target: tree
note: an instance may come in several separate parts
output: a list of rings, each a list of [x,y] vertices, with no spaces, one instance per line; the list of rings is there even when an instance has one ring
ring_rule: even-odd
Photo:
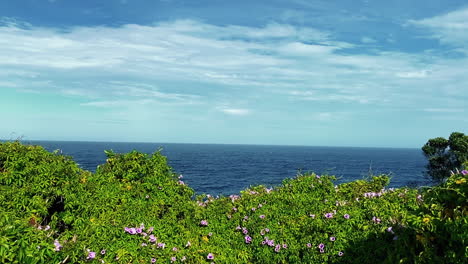
[[[458,132],[453,132],[450,136],[448,140],[442,137],[430,139],[428,141],[421,149],[428,160],[427,170],[427,174],[437,181],[442,181],[450,176],[451,172],[461,168],[462,164],[468,161],[468,135]]]

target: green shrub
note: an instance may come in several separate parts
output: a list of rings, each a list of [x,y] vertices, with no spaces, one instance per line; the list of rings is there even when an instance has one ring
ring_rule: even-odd
[[[166,158],[157,151],[151,155],[135,152],[122,154],[106,151],[108,158],[105,164],[99,166],[95,174],[82,170],[68,157],[45,151],[42,147],[22,145],[18,142],[0,143],[0,263],[9,263],[143,263],[169,263],[174,262],[201,263],[373,263],[378,260],[384,263],[465,263],[467,255],[466,175],[464,171],[452,175],[444,184],[421,190],[405,188],[385,189],[390,179],[386,176],[377,176],[334,186],[335,177],[306,174],[284,180],[282,185],[272,189],[261,186],[253,186],[236,195],[215,198],[209,195],[194,196],[194,191],[183,183],[167,164]]]

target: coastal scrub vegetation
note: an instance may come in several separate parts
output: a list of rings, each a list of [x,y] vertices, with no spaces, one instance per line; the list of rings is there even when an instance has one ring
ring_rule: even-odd
[[[309,173],[297,175],[294,179],[285,179],[280,187],[270,188],[259,185],[241,191],[239,195],[220,197],[205,195],[194,196],[194,191],[184,183],[181,175],[176,175],[167,164],[165,157],[158,152],[149,155],[134,151],[124,154],[106,151],[108,159],[93,173],[82,169],[69,157],[56,152],[51,153],[39,146],[24,145],[19,142],[0,142],[0,263],[376,263],[468,263],[467,164],[455,171],[440,185],[422,188],[387,188],[390,178],[383,175],[336,185],[332,176]]]

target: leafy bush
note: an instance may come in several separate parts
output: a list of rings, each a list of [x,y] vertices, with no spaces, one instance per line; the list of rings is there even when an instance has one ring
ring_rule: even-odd
[[[421,190],[405,188],[385,189],[390,179],[386,176],[376,176],[369,179],[334,185],[334,176],[307,174],[284,180],[282,185],[272,189],[256,185],[236,195],[215,198],[209,195],[194,196],[194,192],[169,167],[164,156],[157,152],[150,155],[134,151],[126,154],[118,154],[106,150],[108,158],[105,164],[99,166],[95,174],[82,170],[68,157],[45,151],[42,147],[22,145],[18,142],[0,143],[0,263],[169,263],[173,262],[204,263],[373,263],[377,260],[386,263],[465,263],[467,256],[467,202],[466,197],[467,173],[463,171],[452,175],[444,184]]]

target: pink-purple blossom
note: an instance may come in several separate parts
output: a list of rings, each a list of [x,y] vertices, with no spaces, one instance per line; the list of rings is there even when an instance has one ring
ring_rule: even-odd
[[[203,226],[208,226],[208,221],[206,220],[201,220],[200,225]]]
[[[214,259],[214,255],[211,253],[210,252],[207,256],[208,261],[209,260],[213,260]]]
[[[87,259],[94,259],[96,256],[96,252],[90,251],[88,253]]]
[[[281,246],[282,245],[278,244],[276,245],[274,250],[276,251],[274,252],[280,252]]]
[[[345,214],[343,217],[346,219],[349,219],[350,217],[350,215],[349,214]]]
[[[463,175],[468,175],[468,170],[462,170],[461,173]]]
[[[250,244],[252,242],[252,238],[251,237],[247,235],[246,237],[245,235],[245,243]]]
[[[56,251],[60,251],[62,247],[62,246],[57,239],[55,241],[54,239],[54,244],[55,248],[53,249]]]

